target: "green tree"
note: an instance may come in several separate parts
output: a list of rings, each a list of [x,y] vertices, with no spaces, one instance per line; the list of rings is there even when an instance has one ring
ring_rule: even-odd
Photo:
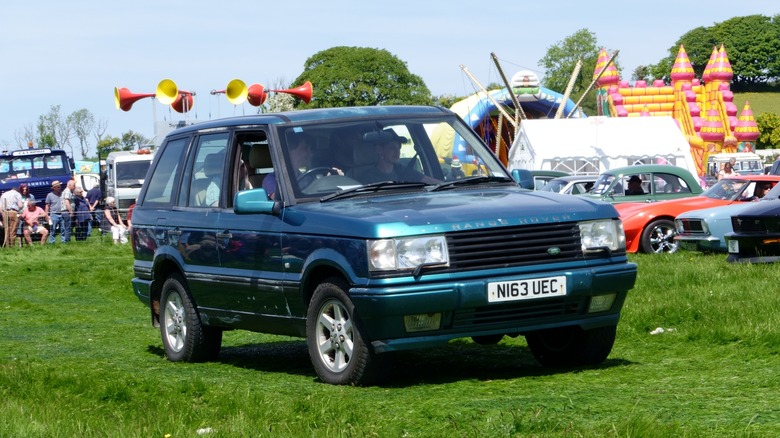
[[[120,142],[120,149],[126,151],[137,150],[145,146],[149,141],[142,135],[131,130],[122,134]]]
[[[94,117],[91,112],[86,109],[80,109],[70,114],[66,119],[67,124],[72,127],[74,135],[79,143],[80,151],[82,157],[88,157],[90,147],[87,139],[94,132],[96,124]]]
[[[70,144],[70,140],[72,135],[72,128],[65,117],[61,113],[61,109],[60,105],[52,105],[48,114],[39,116],[39,121],[37,126],[38,136],[38,142],[39,147],[56,147],[64,149],[67,145],[70,149],[71,156],[73,156],[73,149]]]
[[[110,152],[123,150],[122,147],[122,143],[121,139],[109,135],[103,139],[98,141],[96,147],[97,152],[100,159],[105,159]]]
[[[385,50],[371,48],[338,46],[317,53],[306,60],[303,73],[292,83],[299,85],[308,80],[313,84],[313,100],[308,104],[298,103],[299,107],[319,108],[326,107],[364,106],[404,104],[432,104],[431,94],[421,77],[409,72],[406,63]]]
[[[769,149],[780,148],[780,118],[777,114],[766,112],[756,117],[757,126],[760,133],[756,146],[760,149]]]
[[[653,77],[650,66],[640,65],[635,68],[631,78],[633,80],[641,80],[650,81]]]
[[[766,89],[780,79],[780,14],[772,18],[761,15],[752,15],[741,17],[735,17],[709,27],[698,27],[682,35],[675,45],[669,49],[669,55],[652,68],[655,77],[665,79],[668,83],[670,71],[681,45],[685,48],[697,78],[701,77],[714,48],[719,48],[723,44],[734,74],[730,87],[735,91],[758,91]]]
[[[572,101],[578,101],[591,83],[598,59],[599,47],[595,34],[586,29],[581,29],[548,48],[546,54],[539,62],[539,66],[545,69],[544,86],[552,90],[563,93],[565,91],[578,60],[582,60],[582,67],[575,81],[571,94]],[[583,110],[588,114],[596,114],[596,106],[595,91],[592,88],[581,104]],[[616,68],[620,70],[616,62]]]

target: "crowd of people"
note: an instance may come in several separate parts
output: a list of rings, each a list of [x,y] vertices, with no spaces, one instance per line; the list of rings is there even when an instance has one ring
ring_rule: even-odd
[[[130,224],[129,212],[125,222],[119,211],[114,198],[109,196],[104,199],[99,184],[86,191],[76,185],[75,180],[70,179],[63,188],[61,181],[54,181],[41,207],[25,183],[6,191],[0,198],[4,235],[3,246],[16,246],[18,238],[32,247],[35,241],[42,245],[56,243],[58,234],[60,243],[68,243],[72,239],[76,241],[85,241],[97,227],[103,233],[111,236],[115,244],[127,244]]]

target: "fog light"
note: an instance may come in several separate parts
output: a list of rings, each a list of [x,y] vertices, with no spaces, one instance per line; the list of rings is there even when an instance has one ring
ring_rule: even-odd
[[[404,315],[404,324],[406,332],[416,332],[440,329],[441,317],[441,313],[433,313],[432,314]]]
[[[588,311],[590,313],[606,311],[612,307],[616,294],[609,294],[607,295],[600,295],[591,297],[590,305]]]

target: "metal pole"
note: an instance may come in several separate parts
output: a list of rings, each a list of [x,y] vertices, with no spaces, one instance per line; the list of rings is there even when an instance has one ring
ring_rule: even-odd
[[[496,107],[513,125],[516,130],[518,125],[508,113],[501,106],[488,92],[479,82],[468,70],[465,66],[461,64],[460,67],[469,77],[486,95]]]
[[[616,50],[602,69],[597,76],[589,85],[585,91],[575,105],[574,109],[569,114],[566,118],[571,118],[572,114],[577,110],[582,101],[586,96],[587,94],[592,88],[600,78],[614,59],[618,54],[620,50]]]
[[[576,79],[581,69],[582,65],[582,60],[578,58],[577,64],[576,64],[566,88],[562,101],[558,108],[554,117],[554,119],[560,119],[563,114],[564,108],[565,110],[565,105],[569,98],[574,85]]]
[[[497,58],[494,52],[491,52],[491,56],[503,81],[505,86],[509,93],[517,112],[522,120],[526,120],[527,118],[517,98],[512,89],[510,84],[505,76]]]

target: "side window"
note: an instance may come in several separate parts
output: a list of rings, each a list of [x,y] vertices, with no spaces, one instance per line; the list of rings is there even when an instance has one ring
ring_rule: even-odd
[[[628,196],[649,194],[650,192],[649,187],[651,179],[649,174],[634,174],[632,175],[624,175],[622,184],[625,189],[624,194]]]
[[[683,179],[673,174],[665,174],[654,174],[653,179],[656,193],[669,193],[690,192],[690,188]]]
[[[273,173],[273,166],[269,147],[267,133],[262,132],[253,132],[237,133],[235,137],[234,148],[235,157],[232,183],[235,188],[232,193],[243,190],[259,188],[263,188],[263,182],[267,175]],[[232,197],[230,197],[227,202],[232,206]]]
[[[149,206],[166,206],[173,204],[173,197],[177,190],[176,186],[179,166],[180,166],[182,154],[186,148],[189,138],[183,138],[170,141],[156,158],[157,164],[153,173],[148,182],[147,188],[143,200],[143,204]]]
[[[196,154],[191,169],[191,177],[187,180],[189,184],[188,207],[217,207],[221,205],[221,198],[225,181],[223,176],[229,133],[228,132],[198,136]]]

